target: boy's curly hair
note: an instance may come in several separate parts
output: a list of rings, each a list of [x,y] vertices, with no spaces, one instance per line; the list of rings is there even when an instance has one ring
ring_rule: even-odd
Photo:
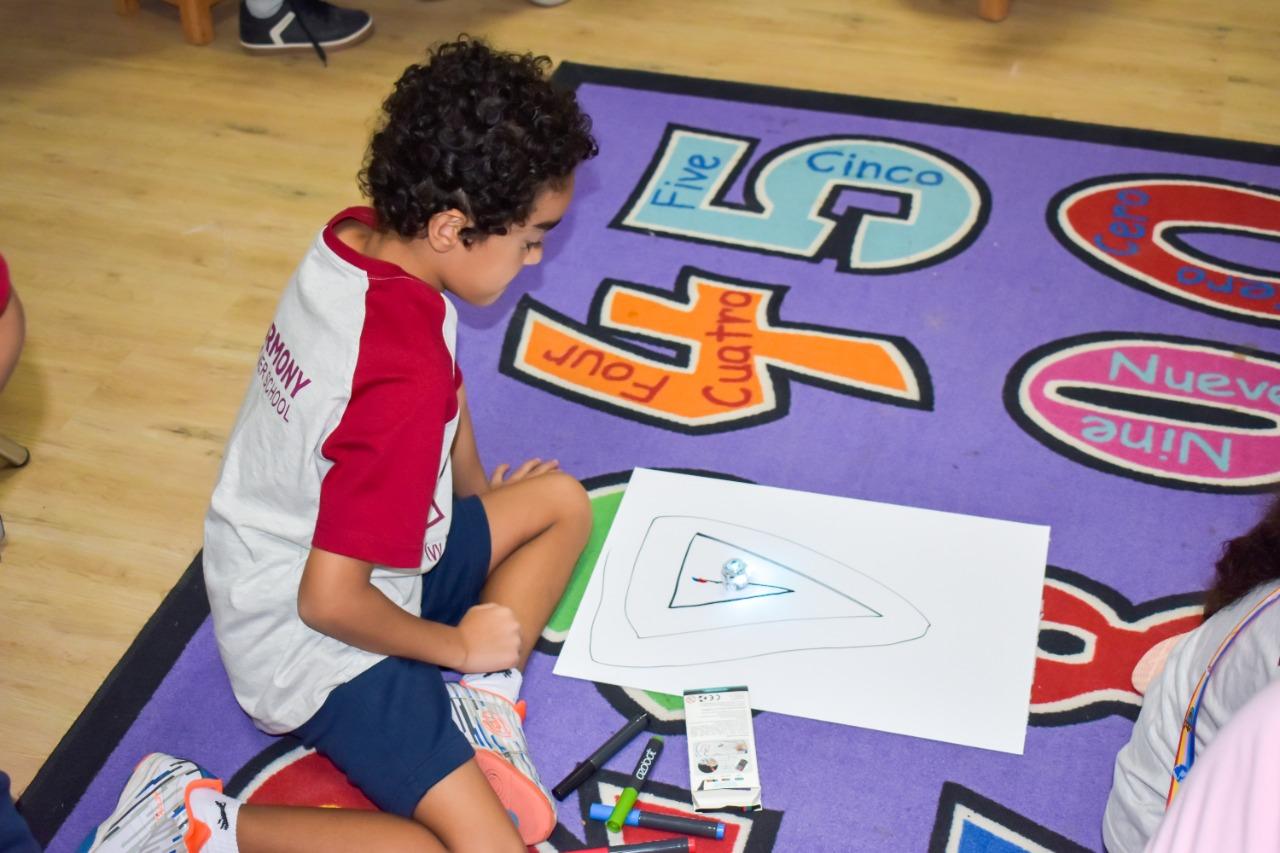
[[[1280,492],[1272,498],[1262,519],[1248,533],[1224,543],[1221,557],[1216,565],[1214,580],[1207,592],[1204,613],[1205,619],[1243,597],[1260,584],[1280,579]]]
[[[382,225],[410,238],[421,235],[434,214],[455,208],[467,214],[472,224],[461,233],[466,242],[505,232],[508,225],[526,222],[540,189],[564,183],[580,163],[598,153],[589,118],[580,108],[573,94],[553,88],[546,76],[549,57],[498,52],[479,40],[464,36],[429,50],[426,61],[407,68],[384,103],[382,125],[373,136],[359,178],[361,189],[371,200]]]

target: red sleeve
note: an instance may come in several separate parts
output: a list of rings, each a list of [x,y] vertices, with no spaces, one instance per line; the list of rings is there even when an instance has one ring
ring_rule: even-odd
[[[391,568],[416,568],[421,565],[423,544],[441,465],[445,425],[457,412],[454,364],[440,333],[444,312],[440,295],[420,292],[421,282],[379,282],[370,289],[349,402],[339,423],[322,446],[322,455],[333,462],[322,483],[313,546]]]

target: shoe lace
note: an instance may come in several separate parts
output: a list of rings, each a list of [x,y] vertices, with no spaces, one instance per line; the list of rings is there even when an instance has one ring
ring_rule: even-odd
[[[308,25],[306,17],[303,12],[304,0],[283,0],[294,14],[296,20],[312,45],[323,65],[327,66],[327,55]]]

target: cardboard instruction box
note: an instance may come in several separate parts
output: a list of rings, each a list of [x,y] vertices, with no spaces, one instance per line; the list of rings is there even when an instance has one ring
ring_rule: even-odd
[[[761,807],[761,789],[750,702],[747,687],[724,687],[685,691],[683,696],[686,722],[691,789],[694,808],[698,811],[731,808],[753,810]]]

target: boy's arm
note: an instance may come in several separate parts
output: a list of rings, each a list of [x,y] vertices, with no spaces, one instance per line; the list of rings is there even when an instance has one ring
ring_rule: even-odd
[[[516,665],[520,651],[519,627],[512,610],[496,604],[481,604],[470,608],[457,627],[422,619],[401,609],[370,583],[372,564],[313,547],[306,562],[298,594],[298,615],[309,627],[357,648],[384,655],[414,659],[463,672],[497,671]]]
[[[451,453],[451,460],[453,468],[453,489],[456,496],[464,498],[485,493],[491,488],[480,459],[469,412],[464,387],[460,386],[457,392],[459,411],[459,421]]]
[[[459,422],[451,452],[451,460],[453,467],[453,489],[456,496],[464,498],[485,493],[503,485],[558,469],[558,460],[529,459],[513,471],[507,463],[497,466],[492,477],[486,475],[480,460],[463,387],[458,388]]]

